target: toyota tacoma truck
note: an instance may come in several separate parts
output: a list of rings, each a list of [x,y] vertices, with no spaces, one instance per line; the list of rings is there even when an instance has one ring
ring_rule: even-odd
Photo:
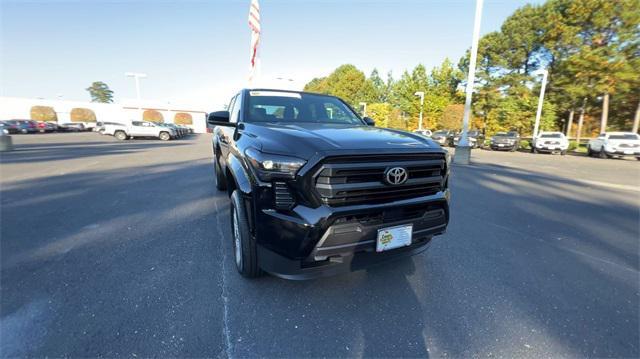
[[[395,258],[410,256],[424,251],[434,236],[444,233],[449,222],[449,158],[447,152],[431,140],[419,135],[397,130],[376,128],[373,119],[361,118],[347,103],[336,97],[310,93],[260,89],[244,89],[234,96],[225,111],[211,112],[207,117],[208,124],[213,128],[212,145],[216,184],[218,190],[225,190],[230,198],[230,225],[235,264],[240,274],[246,277],[257,277],[264,271],[287,279],[305,279],[357,270]]]
[[[165,141],[173,139],[177,137],[177,133],[175,129],[146,121],[131,121],[131,124],[113,124],[105,125],[102,133],[106,135],[111,135],[120,140],[125,140],[129,138],[142,137],[153,137]]]
[[[588,156],[597,156],[601,158],[620,157],[634,157],[640,161],[640,135],[632,132],[612,132],[601,134],[596,138],[589,141],[587,147]]]
[[[540,132],[537,137],[533,138],[532,142],[531,151],[533,153],[537,153],[541,152],[546,153],[559,153],[562,155],[566,155],[569,146],[569,142],[565,135],[561,132]]]

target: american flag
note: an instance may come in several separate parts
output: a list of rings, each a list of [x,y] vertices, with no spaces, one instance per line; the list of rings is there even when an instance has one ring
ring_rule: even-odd
[[[251,30],[251,38],[250,61],[250,73],[249,80],[252,81],[256,75],[259,60],[258,57],[258,49],[260,37],[261,30],[260,25],[260,13],[258,0],[251,0],[250,9],[248,19],[248,23]]]

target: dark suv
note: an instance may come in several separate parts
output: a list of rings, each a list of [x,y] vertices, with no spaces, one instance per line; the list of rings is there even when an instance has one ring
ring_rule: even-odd
[[[245,89],[232,98],[227,110],[210,113],[207,118],[208,124],[214,127],[212,142],[217,188],[228,192],[231,199],[230,214],[235,260],[239,272],[246,277],[257,277],[262,270],[284,278],[304,279],[364,268],[369,265],[394,258],[416,254],[426,249],[433,236],[444,233],[449,220],[448,191],[449,160],[447,152],[430,139],[403,131],[376,128],[372,119],[359,117],[353,109],[339,98],[317,94],[275,90]]]

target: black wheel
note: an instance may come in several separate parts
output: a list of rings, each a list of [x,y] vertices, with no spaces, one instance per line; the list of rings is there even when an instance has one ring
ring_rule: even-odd
[[[598,154],[599,156],[598,157],[602,159],[607,159],[608,157],[605,151],[604,147],[601,147],[600,152]]]
[[[587,146],[587,156],[592,157],[593,155],[593,151],[592,151],[590,146],[588,144]]]
[[[127,139],[127,136],[125,132],[123,131],[117,131],[114,133],[114,137],[117,139],[122,141]]]
[[[537,154],[538,152],[538,151],[535,147],[532,149],[532,153]]]
[[[165,132],[161,132],[159,135],[159,139],[163,141],[167,141],[171,139],[171,137],[169,133]]]
[[[637,159],[636,160],[640,161],[640,156],[635,158]]]
[[[561,156],[565,156],[567,154],[567,150],[563,150],[560,152]]]
[[[221,191],[226,190],[227,186],[226,180],[223,174],[222,175],[222,170],[217,156],[214,156],[215,180],[216,178],[216,188]]]
[[[263,274],[258,266],[257,251],[255,242],[251,235],[246,214],[246,209],[239,191],[235,190],[231,196],[231,202],[230,211],[232,235],[233,240],[234,256],[237,270],[243,276],[249,278],[255,278]]]

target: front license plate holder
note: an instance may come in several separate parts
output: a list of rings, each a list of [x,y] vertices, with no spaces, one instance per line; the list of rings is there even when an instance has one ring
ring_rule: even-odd
[[[376,252],[381,252],[411,245],[412,241],[412,236],[413,224],[403,225],[379,229],[377,234],[376,247]]]

